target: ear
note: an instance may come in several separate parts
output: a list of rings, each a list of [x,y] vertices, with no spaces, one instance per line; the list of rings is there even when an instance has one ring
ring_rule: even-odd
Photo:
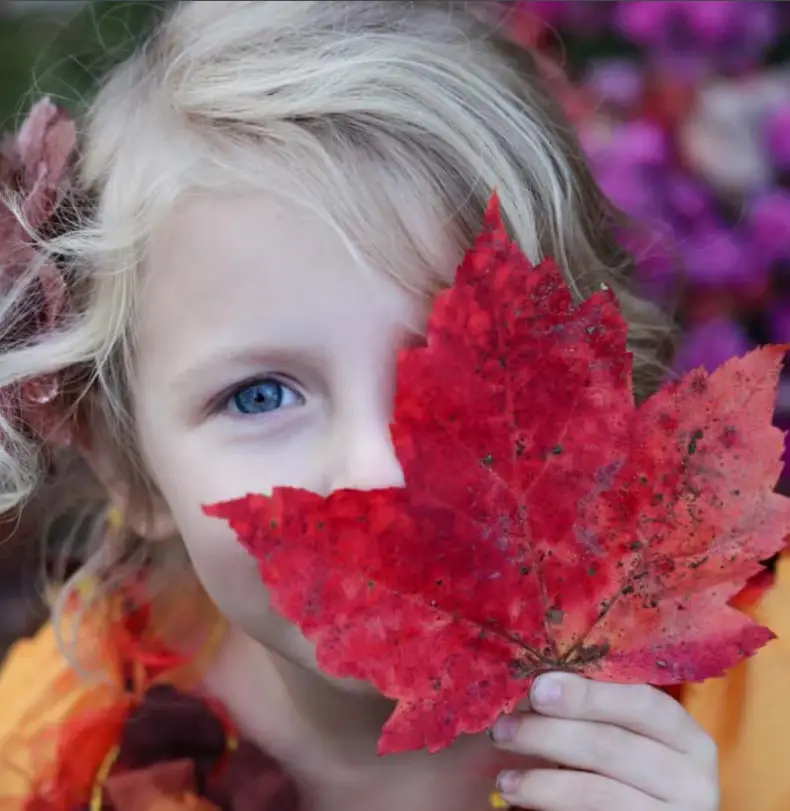
[[[138,500],[127,499],[124,507],[120,507],[125,524],[138,536],[152,542],[159,543],[171,540],[179,534],[171,512],[159,494],[155,493],[147,498],[148,504],[141,505]]]

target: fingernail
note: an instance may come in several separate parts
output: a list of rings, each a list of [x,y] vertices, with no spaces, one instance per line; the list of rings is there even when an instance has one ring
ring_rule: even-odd
[[[514,740],[518,724],[518,719],[512,716],[503,716],[497,720],[491,730],[491,737],[496,742],[508,742]]]
[[[561,700],[563,688],[562,683],[562,677],[555,674],[546,674],[538,678],[534,683],[531,696],[533,704],[537,707],[550,707],[557,704]]]
[[[505,800],[502,795],[500,791],[494,791],[489,797],[489,803],[491,808],[496,809],[510,809],[510,803]]]
[[[522,775],[516,771],[503,771],[498,775],[497,782],[497,787],[500,792],[505,795],[516,793]]]

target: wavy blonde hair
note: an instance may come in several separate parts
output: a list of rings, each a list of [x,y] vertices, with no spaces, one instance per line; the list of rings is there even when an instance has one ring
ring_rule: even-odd
[[[486,4],[395,0],[295,0],[291,2],[214,0],[178,4],[136,53],[107,76],[83,121],[75,221],[59,236],[41,245],[64,266],[72,288],[73,314],[60,330],[32,343],[7,347],[0,354],[0,387],[12,386],[37,375],[74,369],[89,370],[71,401],[95,442],[110,443],[131,489],[143,499],[155,496],[137,451],[129,382],[134,366],[136,288],[151,236],[164,215],[190,190],[254,188],[285,194],[317,212],[344,236],[349,248],[411,289],[430,294],[452,281],[437,274],[434,247],[420,240],[411,213],[400,204],[403,188],[417,189],[440,212],[459,255],[470,245],[492,191],[497,189],[510,230],[533,262],[550,255],[558,260],[577,299],[607,284],[617,292],[630,327],[637,394],[648,394],[662,372],[660,353],[668,334],[665,318],[629,291],[630,259],[614,241],[617,214],[598,190],[565,117],[544,91],[533,55],[509,43],[477,14]],[[5,418],[0,426],[0,512],[21,504],[40,483],[43,473],[41,446]],[[34,268],[0,310],[0,327],[24,299],[36,273]]]

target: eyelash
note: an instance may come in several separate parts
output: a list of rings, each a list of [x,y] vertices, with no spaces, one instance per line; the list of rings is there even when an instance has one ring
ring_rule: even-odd
[[[295,405],[304,405],[305,398],[299,387],[295,382],[284,377],[272,374],[249,379],[235,386],[220,397],[216,409],[221,412],[229,413],[235,417],[241,417],[266,416],[275,411],[291,408]],[[267,383],[274,383],[288,390],[297,398],[298,402],[290,404],[280,405],[268,411],[263,411],[255,413],[241,411],[235,401],[240,394],[252,388]]]

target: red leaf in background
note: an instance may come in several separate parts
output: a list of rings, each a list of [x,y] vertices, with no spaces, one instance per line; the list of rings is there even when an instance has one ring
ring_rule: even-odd
[[[697,370],[635,408],[625,324],[613,293],[602,290],[576,308],[558,267],[549,260],[534,268],[507,235],[494,199],[481,236],[460,267],[454,287],[437,297],[424,347],[404,351],[399,359],[393,439],[405,476],[406,488],[336,491],[326,498],[295,488],[276,488],[271,497],[256,495],[205,508],[209,514],[227,519],[247,549],[258,559],[275,607],[317,645],[318,664],[330,675],[365,679],[399,703],[381,733],[379,752],[445,747],[461,733],[480,732],[527,695],[534,676],[548,670],[575,671],[596,679],[671,684],[718,675],[773,637],[727,603],[761,568],[757,561],[775,554],[790,529],[790,502],[772,492],[781,469],[783,434],[771,425],[778,373],[786,349],[770,346],[728,363],[711,376]]]

